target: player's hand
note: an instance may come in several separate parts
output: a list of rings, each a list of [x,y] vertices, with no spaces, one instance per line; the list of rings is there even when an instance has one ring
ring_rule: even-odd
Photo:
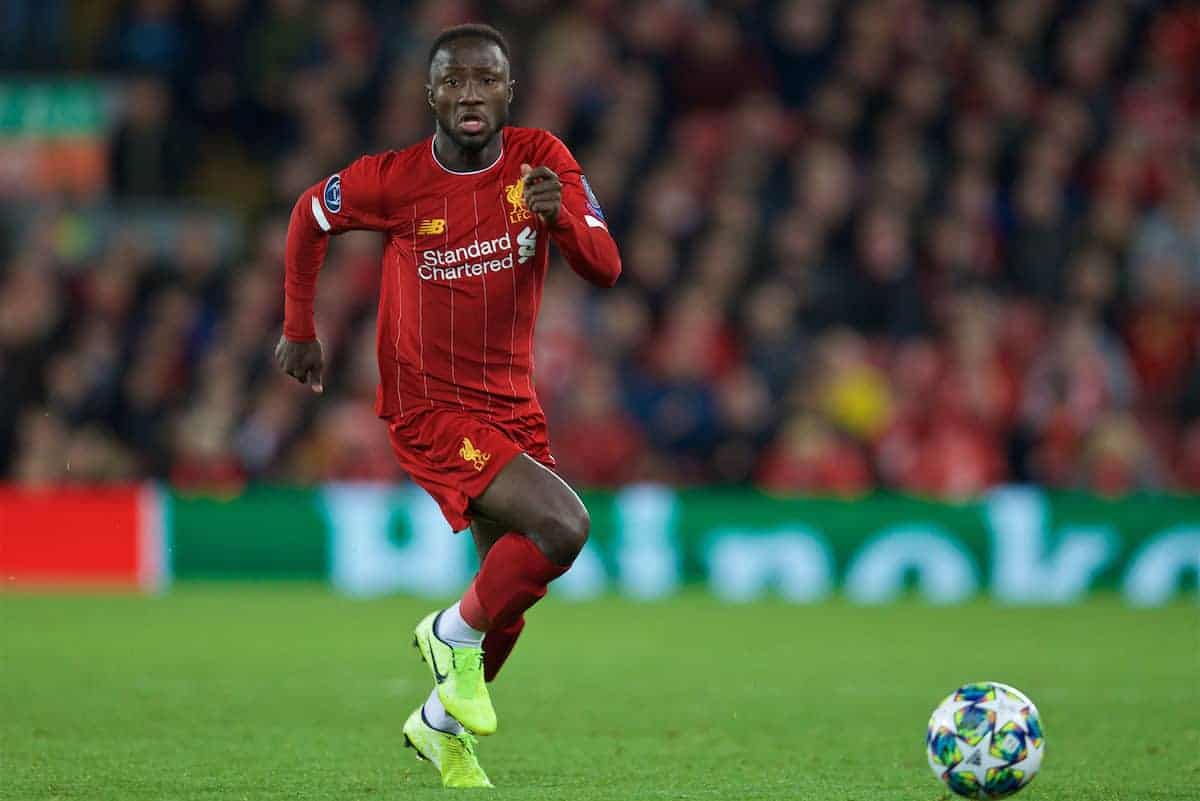
[[[524,184],[523,195],[526,208],[537,215],[544,223],[551,224],[556,221],[561,205],[562,185],[555,173],[546,166],[532,167],[528,164],[521,164],[521,173]]]
[[[281,336],[274,353],[277,364],[281,370],[301,383],[310,385],[314,392],[323,394],[323,354],[320,342],[316,340],[309,342],[295,342],[288,340],[285,336]]]

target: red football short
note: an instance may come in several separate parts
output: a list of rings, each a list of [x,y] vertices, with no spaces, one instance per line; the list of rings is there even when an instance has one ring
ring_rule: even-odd
[[[452,529],[456,532],[468,528],[471,517],[469,507],[471,500],[482,494],[506,464],[523,452],[546,466],[554,467],[543,419],[528,427],[505,427],[469,412],[444,408],[426,408],[387,419],[390,442],[401,466],[413,480],[434,498]]]

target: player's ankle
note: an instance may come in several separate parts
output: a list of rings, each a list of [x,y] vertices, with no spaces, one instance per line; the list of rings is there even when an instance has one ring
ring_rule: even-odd
[[[481,647],[485,632],[472,627],[464,618],[460,609],[460,603],[457,602],[441,613],[436,620],[434,632],[441,640],[454,647]]]
[[[448,734],[455,735],[461,733],[464,729],[461,723],[447,712],[435,688],[423,706],[422,713],[426,723],[433,728]]]

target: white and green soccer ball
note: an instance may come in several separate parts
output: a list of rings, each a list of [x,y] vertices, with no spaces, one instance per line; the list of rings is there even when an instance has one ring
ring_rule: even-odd
[[[980,799],[997,799],[1012,795],[1030,782],[1038,772],[1043,758],[1045,741],[1039,713],[1027,696],[1010,686],[996,682],[978,682],[961,686],[935,709],[929,721],[926,738],[926,754],[933,773],[958,795]]]

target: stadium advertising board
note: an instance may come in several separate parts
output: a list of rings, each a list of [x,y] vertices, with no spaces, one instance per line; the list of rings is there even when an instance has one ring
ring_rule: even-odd
[[[795,602],[815,602],[839,591],[858,603],[882,603],[913,592],[933,603],[957,603],[984,592],[1007,603],[1068,604],[1097,589],[1119,590],[1133,604],[1154,606],[1193,590],[1200,567],[1200,498],[1154,496],[1109,500],[1078,494],[1049,494],[1030,488],[1003,488],[975,501],[953,504],[885,494],[857,500],[776,498],[745,490],[683,490],[641,485],[615,493],[587,493],[593,536],[582,556],[552,591],[582,599],[613,591],[647,600],[669,597],[687,584],[704,584],[719,597],[736,602],[772,596]],[[398,592],[436,596],[456,593],[477,567],[468,536],[451,536],[435,504],[419,488],[332,484],[306,495],[298,490],[256,490],[234,501],[174,498],[174,568],[178,577],[262,574],[328,576],[342,592],[363,596]]]
[[[44,586],[48,587],[77,586],[158,590],[165,586],[169,576],[161,494],[151,487],[32,489],[0,486],[0,573],[5,587]]]
[[[96,81],[76,79],[50,80],[22,80],[0,79],[0,197],[27,201],[47,193],[62,192],[79,196],[88,196],[107,188],[109,177],[108,134],[113,124],[117,93],[112,87]]]
[[[1134,496],[1118,500],[1016,487],[1003,488],[971,502],[949,503],[885,494],[860,499],[782,498],[736,489],[677,490],[641,485],[613,493],[585,493],[592,516],[592,539],[570,572],[553,586],[561,597],[584,599],[612,592],[644,600],[663,599],[696,584],[733,603],[772,597],[808,604],[840,593],[856,603],[884,603],[912,594],[938,605],[958,603],[982,594],[1013,604],[1068,604],[1098,590],[1119,591],[1131,605],[1154,606],[1194,595],[1200,568],[1200,498],[1177,496]],[[436,505],[416,487],[345,484],[310,489],[255,487],[235,497],[184,495],[150,487],[104,491],[33,492],[10,489],[3,493],[2,564],[10,586],[54,575],[59,582],[117,575],[133,586],[160,587],[168,575],[179,579],[266,578],[329,579],[338,590],[357,597],[399,593],[446,597],[462,589],[477,567],[469,536],[451,534]],[[97,511],[101,499],[126,511]]]

